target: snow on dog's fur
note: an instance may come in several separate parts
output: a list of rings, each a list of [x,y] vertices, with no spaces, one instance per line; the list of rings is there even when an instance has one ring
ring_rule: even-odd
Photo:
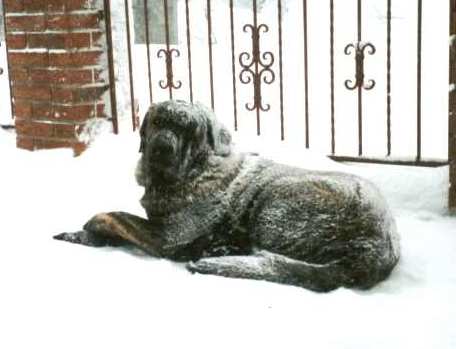
[[[138,183],[146,188],[141,203],[147,213],[148,220],[122,212],[114,212],[97,215],[86,224],[83,231],[73,234],[59,234],[58,239],[96,246],[112,244],[132,243],[152,255],[187,262],[187,268],[193,272],[240,278],[250,278],[295,285],[318,291],[328,291],[338,287],[369,288],[387,277],[399,259],[399,244],[394,220],[385,202],[373,184],[356,176],[334,172],[317,172],[281,165],[256,156],[231,152],[231,135],[216,119],[213,113],[204,106],[180,101],[168,101],[151,106],[141,128],[141,156],[136,173]]]

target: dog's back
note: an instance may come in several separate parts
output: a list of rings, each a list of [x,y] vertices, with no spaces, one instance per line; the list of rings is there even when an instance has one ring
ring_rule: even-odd
[[[369,288],[387,277],[399,259],[399,241],[394,220],[382,196],[371,183],[361,178],[348,174],[332,172],[316,172],[282,165],[256,157],[249,156],[243,161],[238,177],[225,189],[230,196],[231,206],[227,213],[231,218],[230,224],[235,226],[221,226],[221,235],[227,232],[233,235],[233,228],[247,236],[237,241],[246,242],[245,250],[264,251],[257,259],[244,259],[241,264],[234,263],[236,257],[229,257],[235,267],[229,272],[226,262],[224,265],[226,276],[239,276],[240,271],[244,269],[245,277],[263,279],[299,285],[316,290],[327,290],[341,286],[361,288]],[[195,271],[204,272],[195,267],[204,263],[197,263],[193,264]],[[211,273],[223,273],[212,269]]]

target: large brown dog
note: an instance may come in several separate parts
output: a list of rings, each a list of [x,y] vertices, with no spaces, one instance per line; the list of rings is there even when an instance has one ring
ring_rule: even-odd
[[[318,291],[327,291],[340,287],[369,288],[388,276],[399,259],[399,244],[394,221],[384,201],[374,186],[365,180],[348,174],[329,172],[316,172],[280,165],[256,156],[231,153],[231,135],[215,118],[212,112],[200,105],[177,101],[168,101],[150,107],[141,128],[141,148],[142,156],[137,169],[137,180],[146,190],[141,202],[147,213],[148,220],[122,212],[98,214],[89,221],[81,232],[59,234],[57,239],[93,246],[113,245],[131,243],[153,256],[188,262],[186,267],[194,272],[220,275],[230,277],[259,279],[300,286]]]

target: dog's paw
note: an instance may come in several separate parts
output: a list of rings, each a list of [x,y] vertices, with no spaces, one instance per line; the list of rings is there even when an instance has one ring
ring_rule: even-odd
[[[187,270],[193,274],[197,273],[202,274],[210,274],[214,273],[214,266],[211,262],[206,259],[202,259],[195,262],[187,262],[185,266]]]
[[[196,262],[194,262],[190,261],[192,262],[188,262],[185,264],[185,268],[190,272],[193,274],[198,272],[198,267]]]
[[[95,247],[99,247],[108,245],[107,241],[103,238],[85,230],[73,233],[63,233],[53,236],[54,239],[68,242],[78,244]]]

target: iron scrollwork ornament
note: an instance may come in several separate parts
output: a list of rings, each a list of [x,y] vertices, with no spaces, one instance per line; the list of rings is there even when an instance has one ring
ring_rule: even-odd
[[[376,50],[375,46],[369,42],[365,43],[361,42],[354,43],[349,44],[345,47],[344,52],[346,55],[350,55],[355,51],[356,71],[355,81],[349,79],[345,80],[344,84],[346,88],[350,90],[354,90],[357,88],[362,88],[366,90],[370,90],[374,88],[376,83],[374,79],[369,79],[367,83],[365,83],[364,78],[364,64],[365,52],[371,55],[375,54]]]
[[[271,108],[269,104],[263,105],[261,91],[261,83],[272,84],[275,80],[275,75],[271,68],[274,63],[274,55],[269,51],[261,53],[260,48],[260,32],[266,33],[270,30],[266,24],[261,24],[257,26],[247,24],[243,26],[243,30],[246,34],[250,29],[252,36],[252,54],[243,51],[239,56],[239,62],[242,68],[239,76],[240,80],[243,84],[249,84],[253,82],[254,92],[254,102],[244,104],[248,111],[252,111],[256,109],[266,112]]]
[[[179,79],[175,84],[173,74],[173,53],[177,59],[180,55],[179,50],[173,48],[169,50],[164,49],[160,49],[157,53],[157,57],[160,58],[165,57],[166,65],[166,82],[160,79],[159,84],[162,89],[178,89],[182,87],[182,83]]]

